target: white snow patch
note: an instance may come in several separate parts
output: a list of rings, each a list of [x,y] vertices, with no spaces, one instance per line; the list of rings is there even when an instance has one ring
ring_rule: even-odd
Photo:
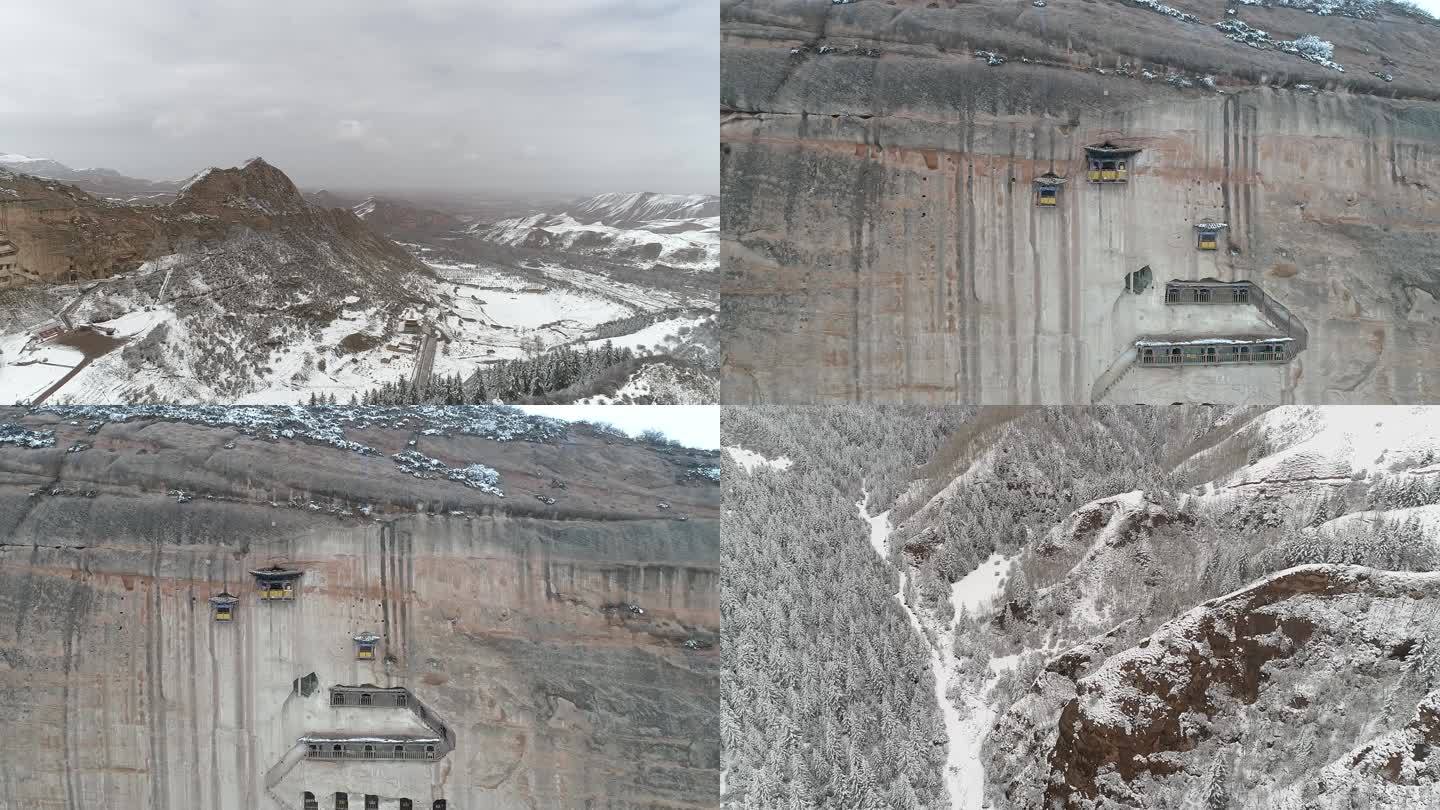
[[[1291,481],[1339,481],[1372,476],[1377,472],[1404,465],[1430,464],[1440,456],[1440,426],[1433,417],[1433,409],[1425,407],[1311,406],[1287,406],[1265,414],[1259,428],[1271,443],[1282,448],[1238,472],[1224,486],[1231,487]]]
[[[997,553],[992,554],[974,570],[951,585],[951,600],[957,615],[963,610],[971,616],[989,609],[995,598],[1001,593],[1004,576],[1014,558],[1003,556]]]
[[[638,351],[645,349],[660,349],[666,346],[669,338],[679,335],[680,330],[687,327],[693,329],[706,321],[705,317],[687,318],[682,317],[665,320],[647,326],[633,333],[612,338],[590,340],[587,344],[593,348],[598,348],[609,342],[616,348],[628,348]]]
[[[794,464],[790,458],[784,456],[774,459],[769,459],[758,453],[739,446],[732,446],[725,448],[735,462],[739,464],[748,472],[752,472],[760,466],[766,466],[783,471],[788,469]]]
[[[113,336],[119,338],[142,336],[161,323],[175,320],[176,316],[175,312],[170,307],[155,307],[128,313],[120,317],[108,321],[98,322],[94,325],[115,330]]]
[[[29,402],[59,381],[84,359],[84,352],[65,346],[42,344],[28,346],[31,337],[27,334],[21,333],[0,337],[0,404],[21,404]]]

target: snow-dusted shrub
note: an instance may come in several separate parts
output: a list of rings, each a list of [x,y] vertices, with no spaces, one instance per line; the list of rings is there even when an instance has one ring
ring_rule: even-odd
[[[469,487],[502,497],[504,493],[499,487],[499,473],[492,468],[479,464],[472,464],[462,468],[452,468],[440,460],[429,457],[414,450],[408,450],[400,453],[392,454],[392,458],[400,469],[417,478],[427,479],[442,478],[459,482]]]
[[[10,445],[36,449],[54,446],[55,442],[54,432],[46,430],[33,431],[12,423],[0,423],[0,445]]]
[[[1342,72],[1344,68],[1333,60],[1334,44],[1313,34],[1302,36],[1294,40],[1276,40],[1265,30],[1254,28],[1237,19],[1228,18],[1215,24],[1215,28],[1224,32],[1227,38],[1260,50],[1273,49],[1293,54],[1322,66]]]
[[[1196,23],[1202,22],[1198,17],[1184,12],[1154,0],[1130,0],[1134,5],[1148,9],[1174,18],[1185,22]]]
[[[246,435],[311,441],[367,455],[380,455],[376,450],[347,438],[346,431],[352,428],[416,430],[424,435],[470,435],[498,441],[552,441],[566,436],[567,424],[559,420],[534,416],[509,406],[413,406],[403,407],[279,406],[163,405],[151,404],[121,407],[107,406],[41,406],[34,411],[54,414],[66,419],[103,423],[149,419],[233,428]]]
[[[1312,34],[1298,38],[1292,42],[1298,52],[1307,58],[1317,60],[1330,60],[1334,54],[1334,48],[1331,42],[1324,40]]]

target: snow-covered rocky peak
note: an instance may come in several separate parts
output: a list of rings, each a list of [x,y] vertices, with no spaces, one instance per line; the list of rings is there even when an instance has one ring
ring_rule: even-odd
[[[249,208],[267,214],[293,213],[306,210],[308,205],[295,185],[286,174],[260,157],[249,159],[243,166],[226,169],[210,168],[194,176],[182,186],[176,202],[179,207],[204,208],[219,206],[234,208]]]
[[[1163,525],[1173,519],[1173,513],[1149,498],[1142,491],[1133,491],[1092,501],[1076,509],[1063,524],[1054,528],[1040,549],[1058,551],[1062,549],[1098,551],[1105,548],[1124,545],[1139,535]]]

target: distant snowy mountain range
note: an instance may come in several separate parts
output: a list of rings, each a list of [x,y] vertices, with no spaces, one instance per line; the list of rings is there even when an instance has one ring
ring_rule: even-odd
[[[633,193],[611,193],[596,195],[566,208],[565,212],[581,223],[599,222],[615,226],[665,220],[700,219],[719,216],[719,198],[715,195],[683,195],[637,192]]]
[[[0,154],[0,168],[43,178],[59,180],[72,184],[86,191],[114,199],[138,201],[150,200],[164,201],[180,187],[181,183],[176,181],[155,181],[129,177],[109,168],[93,168],[77,169],[50,158],[38,158],[12,153]]]
[[[710,270],[718,267],[718,195],[679,195],[643,193],[601,194],[552,211],[472,226],[468,232],[477,239],[508,246],[555,251],[695,270]]]

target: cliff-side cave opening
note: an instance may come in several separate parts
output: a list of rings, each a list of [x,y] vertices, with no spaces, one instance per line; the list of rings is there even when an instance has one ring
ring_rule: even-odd
[[[1151,285],[1153,278],[1153,274],[1150,266],[1146,265],[1138,270],[1126,274],[1125,279],[1126,291],[1137,294],[1141,293]]]
[[[318,676],[314,671],[304,676],[293,681],[293,689],[295,693],[307,697],[314,693],[318,687]]]

